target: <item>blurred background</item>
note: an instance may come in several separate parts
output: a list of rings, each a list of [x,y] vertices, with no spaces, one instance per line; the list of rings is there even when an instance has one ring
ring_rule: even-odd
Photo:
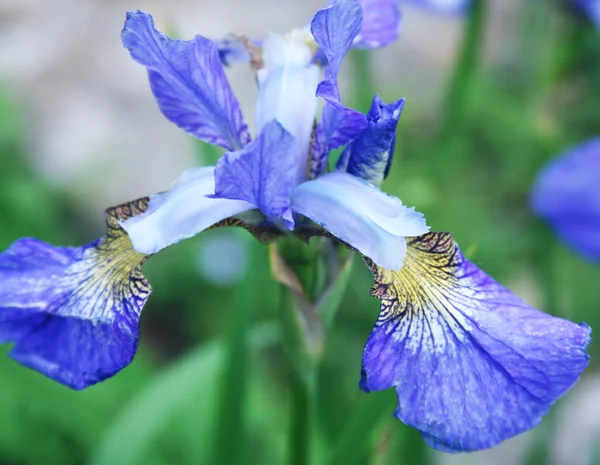
[[[470,259],[531,304],[548,312],[599,327],[600,266],[585,262],[558,242],[549,229],[530,212],[528,194],[540,167],[571,145],[600,134],[600,32],[565,1],[487,0],[481,16],[442,15],[411,2],[400,2],[404,20],[400,40],[385,49],[366,53],[354,50],[341,72],[344,102],[365,112],[375,90],[387,101],[403,96],[407,101],[399,126],[394,165],[382,188],[424,213],[432,230],[451,231]],[[19,366],[4,355],[10,347],[0,346],[0,465],[275,464],[285,463],[290,401],[287,369],[277,330],[281,294],[270,275],[266,249],[241,230],[210,231],[166,250],[145,264],[145,273],[155,290],[143,313],[141,346],[134,363],[114,378],[77,393]],[[198,164],[213,164],[219,153],[195,140],[164,119],[153,100],[143,68],[132,61],[119,41],[126,10],[142,9],[154,15],[160,29],[187,39],[197,33],[216,39],[232,32],[260,38],[270,31],[284,33],[309,21],[322,0],[1,0],[0,5],[0,251],[22,236],[33,236],[58,245],[79,245],[104,235],[102,211],[109,206],[163,190],[186,169]],[[373,277],[356,258],[347,291],[329,336],[319,374],[317,410],[312,435],[316,463],[329,465],[478,464],[600,465],[600,374],[596,358],[600,345],[592,340],[590,366],[579,383],[556,406],[539,427],[489,451],[452,457],[426,448],[417,433],[391,417],[396,404],[394,391],[365,394],[358,389],[362,348],[378,313],[378,302],[368,295]],[[241,64],[226,70],[251,126],[255,88],[251,71]]]

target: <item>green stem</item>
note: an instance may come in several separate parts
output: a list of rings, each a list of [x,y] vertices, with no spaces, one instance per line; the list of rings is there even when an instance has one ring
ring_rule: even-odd
[[[365,113],[370,107],[375,90],[372,62],[372,52],[365,50],[356,49],[351,51],[351,61],[353,69],[353,74],[356,80],[354,83],[354,106]]]
[[[444,141],[450,137],[462,126],[465,116],[468,95],[473,83],[476,74],[483,43],[483,29],[485,20],[486,0],[473,0],[464,31],[459,55],[450,82],[447,93],[441,130],[441,136]]]
[[[226,352],[221,374],[219,394],[217,402],[217,423],[214,439],[214,458],[213,463],[233,465],[241,464],[244,458],[246,422],[245,424],[249,354],[248,333],[253,305],[248,305],[248,300],[254,297],[256,290],[256,281],[248,276],[242,285],[236,289],[236,293],[229,311],[226,344]],[[242,307],[245,311],[239,311]],[[253,261],[254,253],[251,259]]]
[[[315,387],[315,380],[313,375],[306,377],[299,378],[293,375],[292,398],[292,409],[290,429],[290,446],[289,450],[290,454],[289,461],[290,465],[309,465],[311,449],[310,447],[311,427],[313,412],[313,403]]]

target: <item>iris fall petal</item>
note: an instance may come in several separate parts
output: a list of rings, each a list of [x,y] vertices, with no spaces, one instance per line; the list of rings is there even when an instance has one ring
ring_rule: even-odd
[[[371,294],[381,300],[381,313],[364,349],[361,388],[370,391],[396,387],[399,406],[394,414],[405,423],[420,430],[426,442],[439,450],[450,452],[472,451],[491,447],[538,424],[551,405],[575,383],[588,363],[586,348],[590,339],[590,327],[553,317],[532,308],[465,259],[449,233],[432,233],[409,240],[405,264],[399,272],[385,270],[366,260],[376,278]]]

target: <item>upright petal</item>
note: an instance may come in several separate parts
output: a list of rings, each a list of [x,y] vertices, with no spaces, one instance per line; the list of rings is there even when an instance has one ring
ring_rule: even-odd
[[[350,109],[342,105],[337,82],[337,76],[344,57],[361,29],[362,19],[362,13],[360,5],[354,0],[343,0],[318,12],[313,19],[311,25],[311,31],[315,41],[326,58],[327,63],[324,73],[324,78],[319,84],[316,95],[321,97],[330,105],[341,114],[336,117],[341,121],[352,120],[357,121],[365,118],[363,114],[355,110]]]
[[[385,46],[397,40],[400,28],[401,17],[398,5],[398,0],[358,0],[362,8],[363,19],[360,31],[353,41],[353,46],[359,48],[376,48]]]
[[[200,36],[188,41],[170,39],[156,30],[151,16],[140,11],[128,14],[122,34],[123,44],[129,51],[133,59],[147,68],[151,87],[162,113],[171,121],[190,134],[209,143],[219,145],[229,150],[241,149],[250,139],[248,128],[243,119],[239,104],[232,91],[225,75],[216,45],[210,40]]]
[[[422,215],[403,205],[400,200],[384,193],[362,180],[346,173],[334,172],[301,184],[292,193],[292,209],[295,213],[303,215],[325,228],[332,234],[370,258],[379,265],[391,269],[401,269],[404,260],[403,251],[406,247],[405,237],[422,235],[429,230]]]
[[[288,133],[278,122],[273,121],[264,127],[257,139],[253,141],[240,151],[227,153],[220,159],[215,171],[215,199],[231,199],[248,202],[255,205],[270,219],[277,219],[283,217],[289,228],[293,228],[293,219],[289,210],[290,200],[290,193],[295,185],[297,158],[298,153],[295,138]]]
[[[592,260],[600,260],[600,183],[600,138],[595,138],[573,147],[542,170],[536,181],[531,194],[531,202],[534,212],[548,222],[562,240],[586,258]]]
[[[227,218],[257,208],[253,204],[239,200],[217,199],[207,197],[215,192],[215,167],[199,167],[188,170],[175,182],[169,191],[151,196],[147,211],[143,214],[129,219],[121,224],[129,236],[136,251],[147,254],[152,254],[172,244],[193,236]]]
[[[444,14],[460,14],[465,13],[471,6],[473,0],[402,0],[402,1],[426,8],[434,12]]]
[[[395,387],[398,395],[398,407],[395,414],[403,422],[420,430],[426,442],[434,448],[448,452],[472,451],[491,447],[538,424],[551,405],[575,383],[588,363],[586,348],[590,339],[590,329],[584,324],[578,325],[543,313],[532,308],[465,259],[449,233],[431,233],[407,241],[408,249],[404,267],[398,272],[386,270],[366,260],[376,279],[371,294],[381,300],[381,313],[364,349],[361,388],[367,392]]]
[[[367,125],[367,120],[363,114],[350,109],[344,108],[338,109],[326,102],[323,109],[321,121],[316,125],[311,153],[310,168],[311,174],[308,178],[312,179],[323,172],[326,166],[329,153],[334,150],[345,145],[351,141],[364,131]]]
[[[295,170],[296,182],[299,183],[305,180],[310,143],[317,106],[316,90],[319,79],[319,68],[311,62],[313,53],[307,44],[308,31],[296,30],[286,37],[272,33],[264,42],[263,49],[264,67],[257,72],[259,90],[256,111],[257,124],[259,132],[268,124],[275,120],[290,134],[296,139],[298,152]]]
[[[139,316],[151,290],[141,271],[141,265],[146,256],[135,252],[128,237],[118,225],[117,220],[141,213],[147,205],[147,198],[107,210],[108,232],[106,237],[80,248],[55,247],[35,239],[21,239],[0,255],[0,343],[15,342],[9,355],[18,362],[74,389],[82,389],[112,376],[130,363],[136,351],[139,337]]]
[[[360,135],[347,146],[340,160],[347,172],[368,181],[375,186],[379,187],[389,171],[393,157],[396,129],[404,104],[404,99],[400,99],[390,104],[386,104],[379,96],[375,95],[371,108],[367,116],[368,126]]]

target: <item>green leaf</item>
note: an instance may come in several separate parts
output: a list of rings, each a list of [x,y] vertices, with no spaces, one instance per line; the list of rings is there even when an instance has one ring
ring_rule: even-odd
[[[166,369],[140,395],[124,408],[97,448],[89,463],[93,465],[135,465],[145,463],[144,454],[150,449],[172,414],[187,405],[194,405],[194,415],[202,420],[195,422],[194,436],[196,444],[209,445],[214,421],[214,400],[218,392],[218,372],[225,358],[225,345],[220,339],[200,347]],[[256,328],[250,332],[249,345],[253,351],[262,349],[276,342],[278,338],[278,332],[274,326],[268,325]],[[197,450],[203,455],[206,450]]]

